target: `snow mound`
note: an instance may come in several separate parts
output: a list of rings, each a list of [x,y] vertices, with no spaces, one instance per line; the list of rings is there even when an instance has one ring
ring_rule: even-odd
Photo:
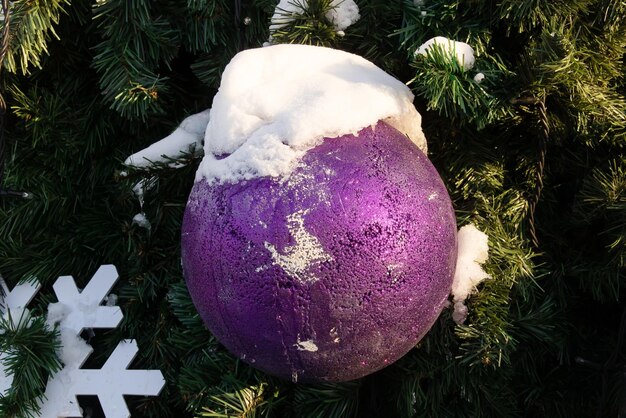
[[[331,9],[327,12],[326,17],[334,26],[337,31],[343,31],[360,19],[359,8],[353,0],[333,0],[331,4]],[[280,0],[271,19],[270,34],[280,29],[293,20],[295,15],[301,14],[308,6],[308,0]]]
[[[236,55],[224,71],[220,88],[214,99],[205,135],[204,147],[205,155],[196,175],[196,182],[205,179],[210,182],[234,182],[255,177],[288,175],[306,151],[321,143],[324,137],[335,137],[352,133],[383,120],[409,136],[422,150],[426,152],[426,143],[421,127],[421,117],[412,104],[413,95],[407,86],[362,57],[339,50],[303,45],[276,45],[262,48],[246,50]]]
[[[441,36],[429,39],[417,49],[416,54],[427,56],[430,50],[436,44],[451,58],[456,58],[458,62],[462,65],[465,71],[469,70],[473,67],[475,62],[474,51],[472,47],[465,43],[448,39]]]
[[[466,225],[459,229],[457,236],[458,250],[457,264],[451,292],[453,296],[454,306],[453,320],[457,323],[463,323],[467,314],[467,308],[464,304],[464,301],[480,282],[491,277],[489,274],[484,271],[481,265],[487,261],[488,257],[488,238],[486,234],[478,230],[473,224]]]

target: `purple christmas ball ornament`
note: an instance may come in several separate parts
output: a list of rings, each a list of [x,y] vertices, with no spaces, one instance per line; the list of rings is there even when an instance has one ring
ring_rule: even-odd
[[[449,196],[435,168],[419,148],[404,135],[383,121],[352,134],[329,138],[307,151],[289,175],[280,177],[260,177],[234,182],[209,182],[204,178],[196,182],[190,195],[184,218],[182,233],[182,262],[189,291],[198,311],[210,330],[224,346],[244,361],[268,373],[298,382],[345,381],[359,378],[391,364],[409,351],[429,330],[439,315],[449,295],[456,262],[456,220]]]

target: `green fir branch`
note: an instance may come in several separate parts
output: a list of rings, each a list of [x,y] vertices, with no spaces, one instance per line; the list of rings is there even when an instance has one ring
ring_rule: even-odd
[[[275,406],[274,396],[266,383],[260,383],[256,385],[247,385],[232,378],[227,380],[217,389],[217,393],[209,396],[208,401],[209,406],[205,406],[200,416],[204,417],[223,418],[267,418],[271,416],[272,410]]]
[[[33,316],[26,310],[13,311],[9,310],[4,316],[0,317],[0,351],[4,354],[0,365],[8,377],[12,377],[13,381],[8,391],[0,395],[0,415],[9,418],[36,417],[39,410],[39,403],[44,393],[48,376],[57,372],[61,369],[61,364],[56,354],[60,348],[58,330],[50,330],[42,316]]]
[[[593,9],[594,0],[559,0],[547,2],[540,0],[502,0],[496,6],[496,14],[499,19],[510,22],[508,31],[531,32],[548,25],[553,21],[565,22],[574,16],[586,14],[588,11]]]
[[[293,411],[292,416],[306,418],[338,418],[355,416],[359,407],[359,395],[362,382],[358,381],[331,384],[301,385],[296,386],[292,405]]]
[[[429,49],[426,56],[416,55],[416,61],[412,64],[416,69],[416,74],[410,82],[417,94],[428,101],[428,110],[434,110],[443,116],[459,123],[473,123],[480,129],[495,121],[504,119],[512,114],[507,103],[490,92],[489,86],[502,83],[506,69],[495,60],[486,65],[483,73],[486,81],[478,82],[474,79],[477,72],[466,70],[461,63],[457,60],[453,51],[449,51],[446,47],[435,43]]]
[[[70,4],[69,0],[34,1],[26,0],[17,0],[10,3],[10,19],[8,52],[4,57],[3,67],[12,73],[20,73],[25,75],[30,73],[30,67],[41,68],[43,63],[43,56],[49,53],[48,44],[50,40],[58,37],[55,27],[59,22],[61,15],[65,12],[65,8]],[[6,24],[3,19],[2,25]]]

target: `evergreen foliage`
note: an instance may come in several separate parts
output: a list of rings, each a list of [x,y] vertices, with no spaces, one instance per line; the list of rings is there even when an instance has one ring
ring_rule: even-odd
[[[72,274],[82,285],[102,263],[115,264],[122,278],[114,290],[126,317],[118,329],[95,334],[93,363],[102,362],[121,338],[136,338],[140,349],[136,366],[162,370],[168,384],[158,398],[131,399],[134,417],[516,417],[612,417],[626,410],[625,351],[626,233],[626,2],[611,0],[397,0],[357,0],[362,18],[339,37],[324,16],[332,1],[310,0],[297,16],[273,35],[273,41],[328,45],[362,55],[411,86],[429,144],[430,156],[447,186],[457,211],[459,226],[472,222],[489,235],[490,256],[487,268],[491,276],[468,301],[469,316],[463,325],[454,324],[447,309],[419,345],[394,365],[358,381],[339,384],[297,385],[268,376],[231,356],[204,327],[186,291],[180,267],[179,237],[182,215],[200,157],[192,155],[155,168],[129,170],[121,163],[127,156],[171,132],[185,116],[210,107],[223,68],[238,50],[262,45],[269,37],[269,22],[276,0],[190,0],[186,2],[134,0],[15,0],[0,24],[0,34],[8,27],[7,52],[1,62],[0,87],[8,108],[2,127],[5,149],[1,188],[29,192],[30,200],[0,192],[0,272],[10,286],[35,276],[43,286],[27,326],[14,327],[13,321],[0,320],[0,349],[10,354],[9,371],[16,378],[8,395],[0,398],[0,415],[10,417],[36,416],[36,401],[45,388],[45,377],[59,368],[54,332],[45,328],[42,313],[52,298],[51,285],[58,276]],[[425,57],[414,55],[419,45],[437,35],[469,43],[476,52],[475,68],[466,71],[439,50]],[[143,211],[152,226],[144,229],[131,220]],[[144,192],[141,203],[132,190],[138,183]],[[479,84],[473,79],[478,72],[486,76]]]
[[[59,371],[61,366],[55,351],[59,349],[58,332],[48,329],[43,316],[31,316],[30,312],[25,310],[13,314],[9,311],[6,316],[0,317],[0,328],[3,332],[0,341],[0,351],[3,355],[3,364],[5,372],[14,378],[10,389],[4,396],[0,397],[0,414],[7,417],[18,416],[37,416],[38,402],[43,394],[49,374]]]

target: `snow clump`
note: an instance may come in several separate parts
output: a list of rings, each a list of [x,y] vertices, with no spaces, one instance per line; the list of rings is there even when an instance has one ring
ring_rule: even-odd
[[[358,5],[352,0],[334,0],[332,3],[332,7],[329,11],[326,16],[333,24],[337,31],[343,31],[353,24],[357,22],[360,18]]]
[[[488,260],[488,238],[486,234],[478,230],[474,225],[470,224],[460,228],[457,235],[458,249],[458,253],[456,269],[451,291],[453,298],[454,305],[453,320],[458,324],[463,323],[467,315],[467,308],[464,303],[466,299],[479,283],[491,276],[483,270],[482,265]]]
[[[360,18],[358,5],[352,0],[333,0],[331,4],[331,9],[327,12],[326,17],[333,25],[336,31],[341,32],[356,22]],[[301,13],[308,8],[308,0],[280,0],[271,19],[270,30],[270,35],[285,26],[290,22],[294,20],[295,16]]]
[[[455,58],[462,66],[465,71],[473,68],[475,62],[474,51],[472,47],[465,43],[448,39],[441,36],[429,39],[416,50],[416,54],[427,56],[429,52],[435,44],[450,58]]]
[[[149,230],[151,229],[151,224],[149,220],[147,218],[144,212],[140,212],[134,216],[132,220],[132,224],[135,224],[142,228]]]

